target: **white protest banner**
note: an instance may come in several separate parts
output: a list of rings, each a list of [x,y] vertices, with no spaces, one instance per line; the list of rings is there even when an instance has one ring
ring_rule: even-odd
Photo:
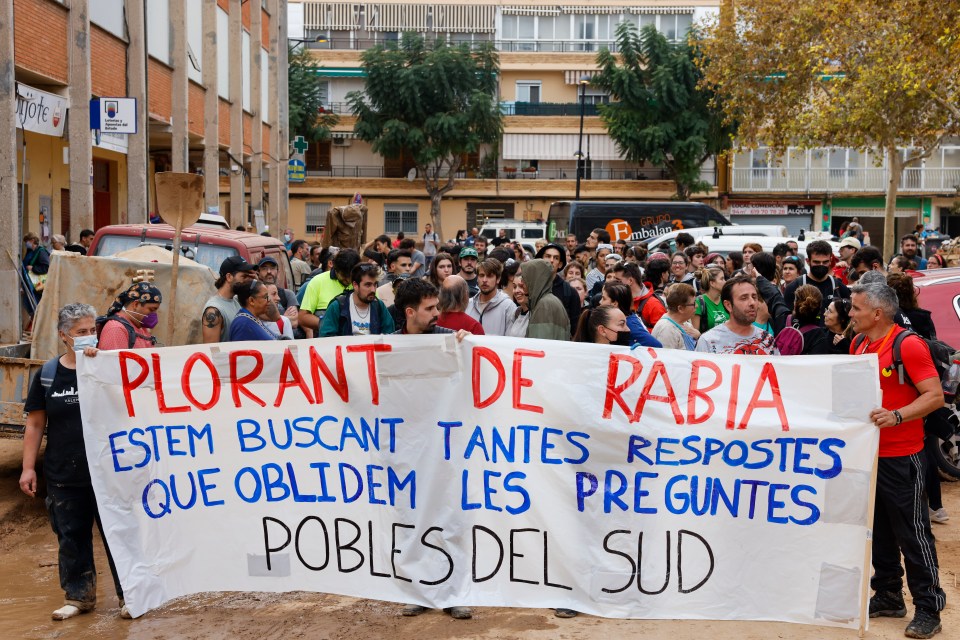
[[[867,514],[878,435],[867,414],[880,403],[876,357],[806,357],[711,356],[695,353],[502,338],[435,335],[227,344],[102,353],[79,363],[79,391],[92,479],[130,612],[137,616],[178,596],[207,591],[319,591],[440,607],[463,605],[567,608],[613,617],[770,620],[857,627],[866,592]]]

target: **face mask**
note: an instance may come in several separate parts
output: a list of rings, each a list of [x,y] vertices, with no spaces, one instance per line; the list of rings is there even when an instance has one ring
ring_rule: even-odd
[[[288,234],[284,234],[283,238],[285,242],[290,242],[291,238],[292,237]]]
[[[829,271],[829,266],[825,265],[815,265],[810,267],[811,274],[814,279],[820,280],[824,279],[827,275]]]
[[[630,346],[632,341],[631,331],[627,330],[628,331],[617,331],[617,338],[614,344],[620,346]]]
[[[26,242],[25,245],[28,251],[32,251],[34,248],[34,246],[32,242]]]
[[[130,310],[126,310],[127,312],[140,317],[140,323],[142,327],[149,329],[155,327],[158,323],[158,315],[155,311],[149,314],[141,314]]]
[[[73,338],[73,351],[82,351],[87,347],[97,347],[98,343],[98,339],[96,335],[89,335],[85,336],[78,336]]]

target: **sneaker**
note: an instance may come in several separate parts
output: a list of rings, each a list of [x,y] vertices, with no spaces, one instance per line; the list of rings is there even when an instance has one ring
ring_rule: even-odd
[[[894,617],[901,618],[905,616],[907,612],[903,597],[902,592],[878,591],[870,598],[869,605],[869,617],[873,618],[878,617]]]
[[[942,507],[936,510],[930,510],[930,518],[931,522],[940,524],[944,524],[949,520],[949,516],[944,508]]]
[[[913,621],[906,627],[905,634],[906,637],[924,639],[931,638],[942,630],[942,627],[939,613],[917,607]]]
[[[566,608],[555,608],[555,616],[559,618],[572,618],[578,616],[578,611]]]
[[[85,612],[75,605],[68,604],[52,612],[52,619],[59,621],[66,620],[77,616]]]
[[[411,617],[420,615],[428,611],[428,608],[420,605],[413,604],[409,604],[404,607],[402,611],[403,616]]]
[[[472,618],[472,612],[470,608],[461,606],[450,607],[447,611],[452,618],[457,619],[468,619]]]

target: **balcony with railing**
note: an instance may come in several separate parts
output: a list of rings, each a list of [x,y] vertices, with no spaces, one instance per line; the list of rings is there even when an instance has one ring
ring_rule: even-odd
[[[810,193],[885,193],[890,175],[886,168],[789,168],[769,167],[765,168],[734,168],[732,174],[732,192],[780,193],[785,192]],[[954,193],[960,186],[960,168],[905,168],[897,189],[902,192],[935,193]]]
[[[500,168],[495,175],[486,175],[476,170],[464,170],[457,173],[456,178],[516,180],[567,180],[576,178],[576,166],[572,163],[569,168],[528,169],[518,169],[510,166]],[[671,180],[665,169],[659,168],[592,168],[585,171],[583,180],[622,181]],[[306,174],[312,177],[381,178],[406,178],[407,174],[401,170],[372,165],[342,165],[319,170],[307,169]],[[703,179],[713,184],[714,172],[705,170]]]
[[[478,40],[466,42],[450,39],[448,43],[452,46],[466,45],[475,49],[492,44],[496,50],[505,53],[596,53],[605,47],[612,52],[618,52],[615,40],[609,40]],[[319,41],[308,41],[299,46],[318,51],[329,50],[364,51],[379,46],[386,48],[398,48],[399,38],[332,37],[324,38]]]
[[[571,103],[523,102],[509,102],[505,101],[500,103],[502,114],[506,116],[571,116],[578,117],[580,113],[580,102]],[[324,112],[340,115],[353,115],[348,102],[328,102],[323,105]],[[599,116],[598,104],[585,103],[583,112],[586,117]]]
[[[501,112],[506,116],[579,116],[581,107],[579,102],[568,103],[526,102],[501,102]],[[598,104],[584,104],[584,116],[599,116]]]

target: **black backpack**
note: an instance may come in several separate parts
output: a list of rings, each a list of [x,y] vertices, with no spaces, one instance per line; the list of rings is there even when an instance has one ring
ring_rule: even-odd
[[[956,350],[945,342],[935,339],[926,339],[909,329],[899,333],[894,339],[892,347],[892,367],[897,371],[899,382],[903,384],[910,380],[903,363],[901,349],[902,342],[909,336],[916,336],[926,344],[930,352],[932,361],[943,384],[949,377],[949,370],[952,364]],[[853,347],[854,354],[860,348],[866,338],[865,334],[859,334],[854,338]]]

